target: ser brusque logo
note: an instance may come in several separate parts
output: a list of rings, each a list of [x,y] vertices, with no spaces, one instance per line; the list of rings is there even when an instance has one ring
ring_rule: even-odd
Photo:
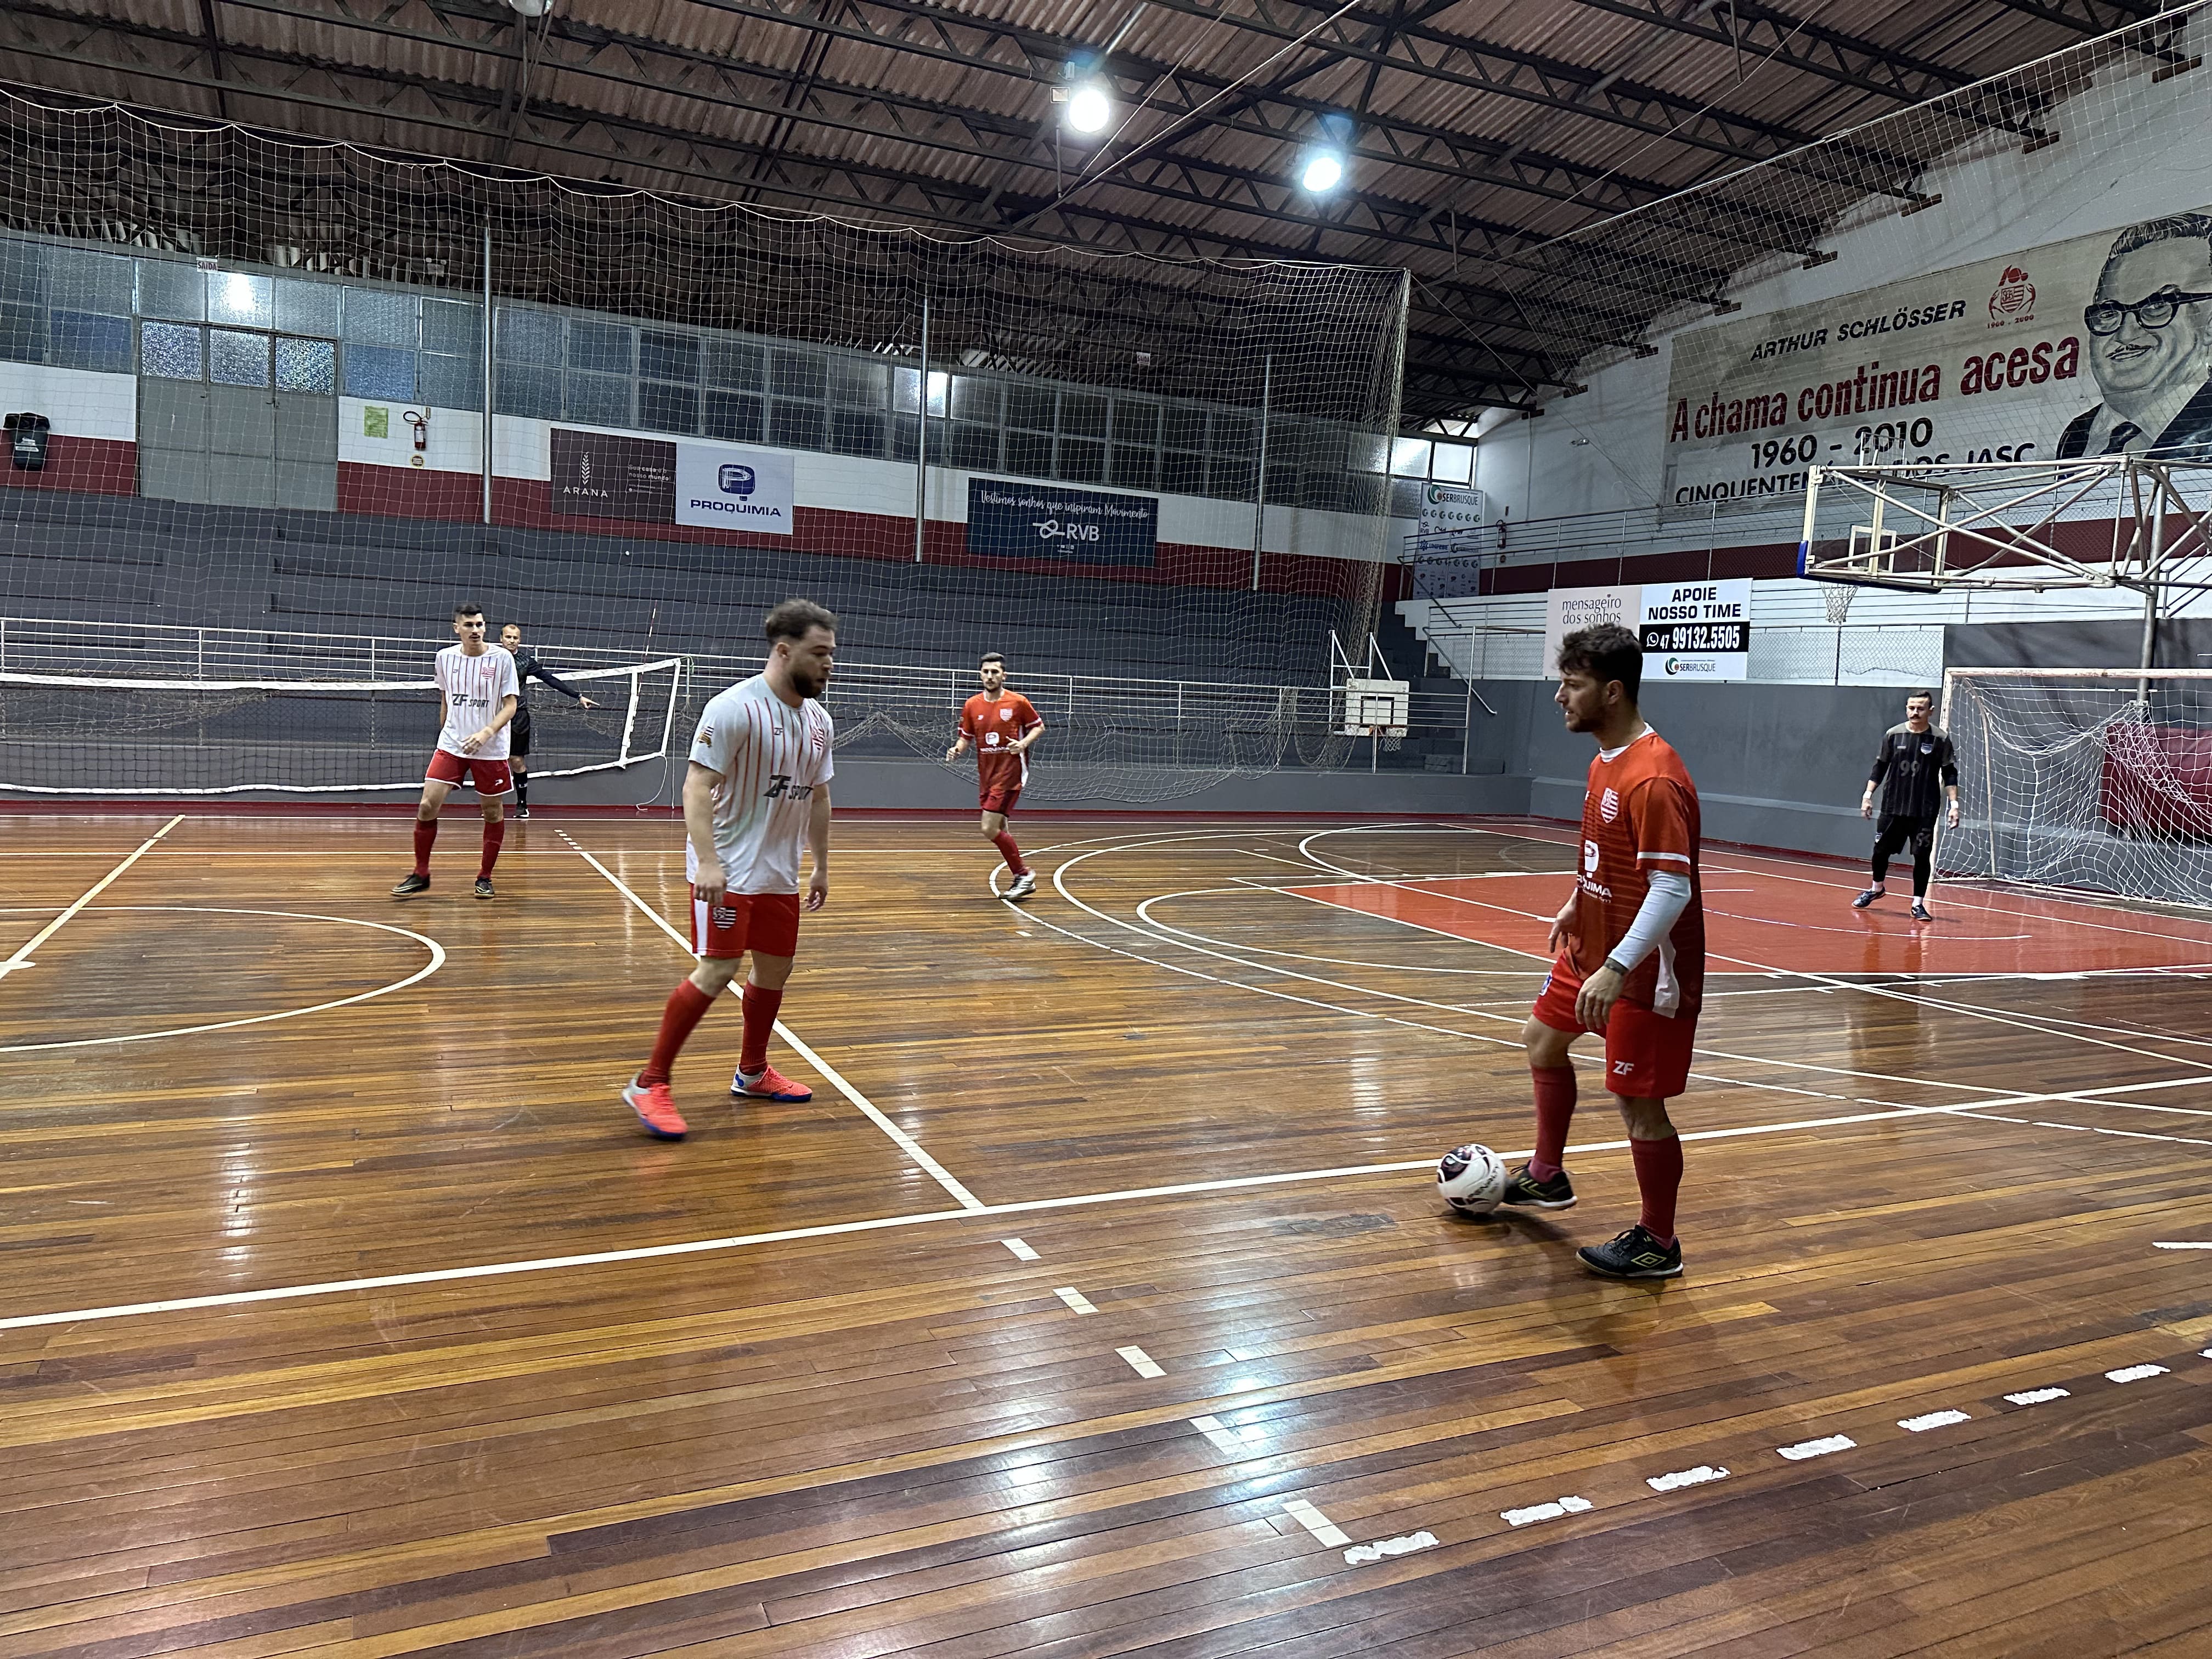
[[[2036,290],[2025,269],[2008,265],[1987,304],[1992,326],[2033,320]]]

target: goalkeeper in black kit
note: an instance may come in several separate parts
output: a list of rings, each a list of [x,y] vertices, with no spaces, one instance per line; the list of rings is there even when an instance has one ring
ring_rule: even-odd
[[[1947,827],[1955,828],[1960,822],[1960,803],[1954,748],[1948,736],[1932,725],[1933,695],[1922,690],[1907,696],[1905,721],[1885,732],[1860,804],[1863,817],[1874,817],[1875,788],[1883,787],[1878,832],[1871,859],[1872,885],[1852,900],[1855,908],[1865,908],[1883,896],[1889,859],[1909,845],[1913,855],[1913,920],[1932,921],[1925,902],[1932,869],[1932,851],[1938,811],[1948,797]]]
[[[527,682],[533,677],[578,703],[583,710],[597,708],[595,702],[542,665],[532,649],[523,644],[521,626],[510,622],[501,627],[500,644],[514,657],[521,694],[519,708],[512,726],[512,775],[517,797],[518,816],[526,819],[529,817],[527,761],[532,736]]]

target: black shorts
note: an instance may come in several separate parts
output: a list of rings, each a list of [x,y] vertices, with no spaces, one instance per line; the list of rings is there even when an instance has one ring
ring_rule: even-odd
[[[1936,816],[1896,815],[1883,813],[1878,819],[1877,850],[1886,856],[1909,847],[1916,859],[1925,859],[1931,854],[1936,821]]]
[[[519,758],[530,755],[532,744],[532,724],[530,713],[526,706],[520,708],[509,726],[511,757]]]

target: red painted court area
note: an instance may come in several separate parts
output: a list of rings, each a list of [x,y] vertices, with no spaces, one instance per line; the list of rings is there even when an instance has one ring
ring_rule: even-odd
[[[1714,972],[1778,970],[1834,975],[2058,973],[2212,966],[2212,923],[2058,899],[1938,888],[1931,900],[1933,922],[1911,921],[1909,884],[1893,877],[1889,896],[1863,912],[1850,907],[1857,885],[1826,876],[1789,876],[1771,870],[1721,864],[1703,872],[1709,961]],[[1571,878],[1555,873],[1514,873],[1399,882],[1381,881],[1295,887],[1297,896],[1465,939],[1547,958],[1545,935]]]

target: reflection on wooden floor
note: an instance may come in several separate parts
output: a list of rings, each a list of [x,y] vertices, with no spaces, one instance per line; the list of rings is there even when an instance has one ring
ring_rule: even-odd
[[[830,908],[808,923],[785,1019],[831,1077],[784,1045],[775,1057],[817,1100],[772,1108],[730,1098],[735,1007],[710,1014],[677,1074],[691,1139],[645,1141],[617,1097],[685,960],[651,915],[682,915],[682,853],[668,823],[544,814],[510,829],[495,903],[471,901],[472,823],[449,823],[426,899],[385,896],[407,864],[404,819],[186,817],[0,981],[0,1655],[1342,1654],[2212,1655],[2212,927],[2110,907],[1939,893],[1935,930],[1846,908],[1853,871],[1720,849],[1707,859],[1720,974],[1686,1098],[1686,1279],[1656,1289],[1589,1281],[1571,1254],[1633,1218],[1633,1182],[1616,1125],[1586,1109],[1573,1153],[1579,1208],[1507,1223],[1448,1217],[1419,1166],[1460,1139],[1526,1148],[1528,1083],[1513,1036],[1542,971],[1527,918],[1557,906],[1571,854],[1559,825],[1025,822],[1041,892],[1022,910],[990,896],[991,853],[963,820],[842,823]],[[161,828],[167,816],[0,817],[0,962],[9,961]]]

